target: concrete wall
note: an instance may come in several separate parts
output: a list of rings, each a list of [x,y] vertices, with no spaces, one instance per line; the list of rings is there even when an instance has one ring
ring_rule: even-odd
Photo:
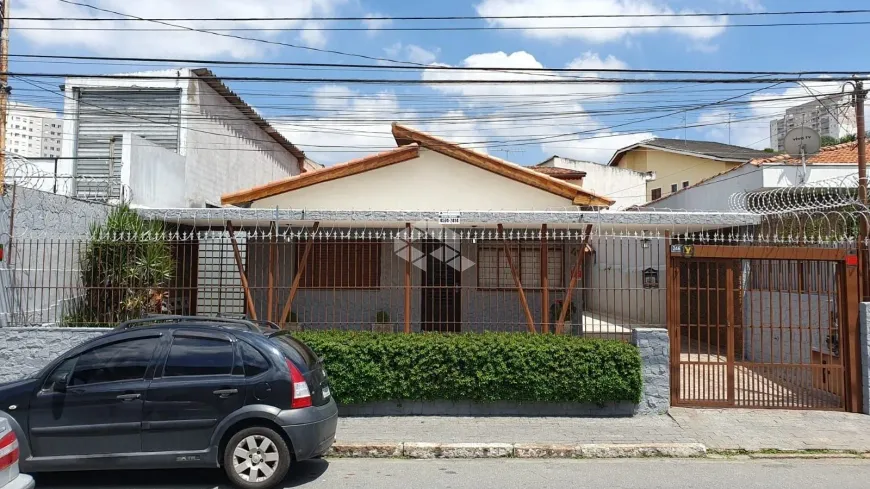
[[[809,364],[811,360],[811,353],[814,348],[829,354],[825,341],[826,336],[831,333],[832,319],[837,305],[826,296],[780,292],[772,293],[754,290],[744,292],[743,310],[744,314],[744,351],[747,360],[766,363],[782,363]]]
[[[167,208],[182,207],[186,206],[185,157],[130,133],[123,134],[121,182],[124,187],[125,196],[131,205],[156,208]]]
[[[186,180],[188,189],[186,197],[191,207],[203,207],[206,203],[219,204],[221,195],[239,190],[261,185],[299,173],[299,165],[296,158],[276,142],[264,131],[247,120],[246,116],[203,82],[192,80],[185,94],[182,115],[184,122],[184,154],[187,158]]]
[[[85,240],[91,225],[104,222],[111,208],[105,205],[82,201],[69,197],[18,187],[14,191],[10,188],[0,201],[0,237],[6,256],[0,264],[0,283],[4,291],[0,296],[0,323],[17,325],[53,323],[63,318],[65,304],[79,295],[80,276],[79,257],[86,244]],[[11,210],[13,194],[15,199],[14,226],[10,247],[9,224],[13,214]]]
[[[609,322],[619,325],[640,325],[650,327],[664,327],[666,323],[666,241],[661,237],[651,237],[646,248],[643,240],[636,236],[619,237],[615,236],[596,236],[589,241],[595,252],[587,265],[588,273],[583,283],[587,299],[588,309]],[[643,285],[643,273],[648,267],[658,271],[659,288],[646,289]]]
[[[515,181],[421,147],[418,158],[351,176],[314,185],[257,201],[252,206],[259,208],[288,208],[312,210],[397,210],[448,211],[484,209],[489,210],[539,210],[571,208],[573,201]]]
[[[541,164],[541,166],[563,168],[586,172],[582,187],[595,193],[616,200],[610,210],[619,210],[645,203],[645,189],[646,183],[645,174],[629,169],[613,167],[593,162],[574,160],[557,156]]]
[[[39,370],[63,353],[84,342],[102,335],[111,331],[107,329],[87,328],[0,328],[0,384],[16,380]]]

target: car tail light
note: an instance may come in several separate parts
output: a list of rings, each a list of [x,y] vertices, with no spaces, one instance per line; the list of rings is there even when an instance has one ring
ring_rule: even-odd
[[[293,389],[292,394],[291,409],[308,407],[312,406],[311,394],[307,383],[298,368],[288,359],[286,362],[291,374],[291,380]]]
[[[11,431],[0,438],[0,470],[4,470],[11,466],[19,461],[19,446],[17,438],[14,432]]]

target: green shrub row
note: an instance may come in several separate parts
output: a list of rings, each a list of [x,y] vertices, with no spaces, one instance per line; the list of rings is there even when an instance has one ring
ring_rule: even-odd
[[[341,404],[357,404],[375,401],[421,400],[520,401],[571,402],[600,404],[623,401],[639,402],[642,387],[641,360],[637,348],[624,342],[584,339],[568,336],[513,334],[384,334],[360,332],[298,332],[293,335],[308,344],[324,361],[336,401]]]

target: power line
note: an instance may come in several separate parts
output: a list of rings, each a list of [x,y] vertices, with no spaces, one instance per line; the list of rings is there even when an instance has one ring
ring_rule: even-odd
[[[264,22],[287,21],[396,21],[447,20],[506,20],[551,19],[600,18],[675,18],[698,17],[745,17],[768,16],[821,15],[842,15],[870,13],[870,9],[838,9],[831,10],[777,11],[751,12],[725,12],[711,13],[695,12],[632,14],[578,14],[544,15],[466,16],[379,16],[357,17],[199,17],[165,17],[143,18],[136,20],[149,21],[193,21]],[[11,17],[10,20],[45,21],[90,21],[97,22],[118,20],[110,18],[76,17]],[[63,2],[86,7],[92,7],[87,5],[71,2]],[[104,10],[108,13],[115,13]]]
[[[847,26],[868,25],[870,21],[832,21],[830,22],[787,22],[765,23],[721,24],[686,24],[632,25],[584,25],[562,26],[434,26],[412,27],[379,27],[378,31],[424,32],[431,31],[512,31],[516,30],[535,31],[574,30],[578,29],[591,30],[638,30],[683,29],[689,28],[702,29],[745,28],[794,27]],[[189,31],[194,29],[182,26],[170,29],[150,28],[131,28],[119,27],[115,28],[67,27],[9,27],[13,31],[95,31],[118,32],[170,32]],[[316,31],[372,31],[367,27],[303,27],[269,28],[240,27],[236,28],[214,27],[221,32],[293,32]]]
[[[856,70],[792,71],[709,70],[647,69],[611,68],[553,68],[479,67],[427,65],[415,66],[408,65],[392,66],[369,64],[295,62],[272,62],[217,60],[177,58],[157,58],[51,55],[21,54],[10,54],[10,58],[61,59],[99,61],[124,61],[175,64],[250,66],[326,67],[343,69],[356,68],[379,70],[413,70],[452,71],[498,71],[511,70],[521,72],[616,73],[661,74],[706,74],[737,75],[790,75],[801,76],[812,75],[855,74]]]
[[[760,78],[665,78],[658,79],[646,78],[603,78],[599,77],[546,79],[438,79],[431,80],[413,79],[359,78],[310,78],[288,77],[238,76],[231,75],[212,78],[219,81],[255,82],[264,83],[320,83],[365,84],[420,85],[468,85],[485,84],[489,85],[544,84],[659,84],[682,83],[705,84],[732,84],[787,83],[825,83],[861,80],[870,80],[869,76],[837,76],[808,78],[800,77],[776,78],[772,77]],[[6,72],[7,76],[35,78],[80,78],[122,80],[171,80],[184,81],[213,79],[209,77],[121,74],[108,75],[98,74]]]

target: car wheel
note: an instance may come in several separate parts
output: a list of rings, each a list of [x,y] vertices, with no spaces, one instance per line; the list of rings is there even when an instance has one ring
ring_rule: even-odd
[[[225,471],[234,485],[244,489],[266,489],[274,487],[283,481],[290,467],[291,457],[289,449],[286,443],[280,435],[271,429],[264,427],[252,427],[242,430],[231,437],[224,451],[223,463]]]

